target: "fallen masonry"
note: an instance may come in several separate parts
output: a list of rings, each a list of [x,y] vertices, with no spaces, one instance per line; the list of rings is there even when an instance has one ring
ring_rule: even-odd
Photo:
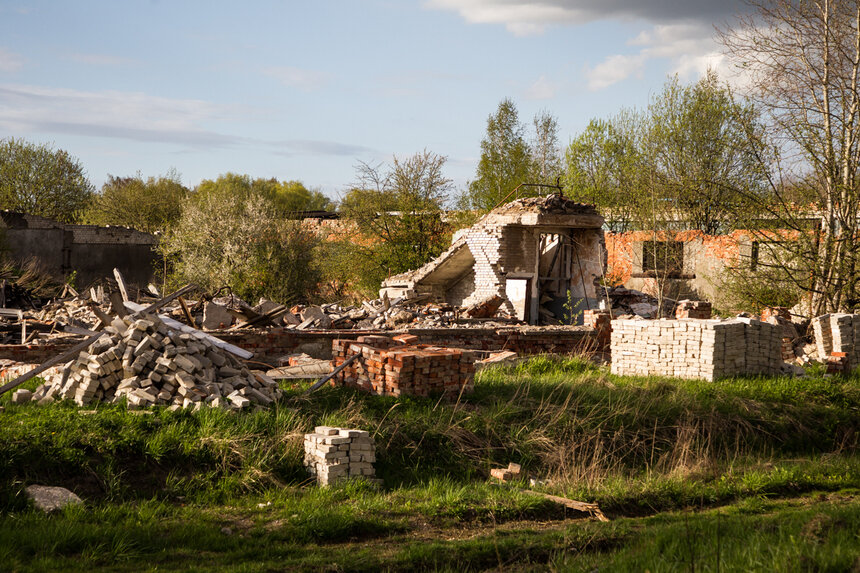
[[[72,399],[81,406],[97,401],[116,403],[125,399],[129,408],[153,405],[165,405],[175,409],[206,406],[239,409],[254,404],[264,406],[270,404],[282,395],[277,383],[260,372],[252,372],[237,358],[215,346],[212,340],[201,333],[177,332],[155,316],[149,315],[135,320],[116,318],[105,330],[105,334],[63,367],[60,373],[51,376],[29,396],[20,390],[12,396],[17,402],[32,401],[42,405],[61,399]]]
[[[611,347],[611,373],[618,375],[648,376],[652,375],[711,380],[734,375],[779,375],[783,370],[782,351],[782,330],[780,326],[749,318],[737,318],[729,320],[684,319],[680,320],[612,320]]]
[[[326,485],[350,478],[361,477],[376,484],[381,481],[374,478],[375,444],[367,431],[324,426],[318,426],[313,433],[304,435],[304,465],[316,479],[319,485]]]
[[[359,357],[333,378],[333,383],[353,387],[379,395],[394,396],[406,395],[427,396],[440,393],[453,397],[472,391],[475,368],[475,353],[467,350],[417,344],[413,344],[416,337],[410,335],[390,337],[378,335],[360,336],[357,341],[337,339],[333,341],[333,367],[338,367],[354,356]]]

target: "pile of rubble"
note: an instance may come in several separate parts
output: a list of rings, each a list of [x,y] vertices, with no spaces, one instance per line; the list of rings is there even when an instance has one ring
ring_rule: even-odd
[[[72,399],[81,406],[97,401],[116,403],[124,399],[130,408],[152,405],[169,405],[171,409],[207,406],[239,409],[254,404],[267,406],[282,395],[276,382],[259,372],[252,372],[235,357],[219,348],[203,333],[184,333],[170,328],[155,315],[136,319],[115,318],[105,329],[105,333],[34,392],[19,390],[14,393],[13,401],[17,403],[32,401],[44,404],[60,399]]]

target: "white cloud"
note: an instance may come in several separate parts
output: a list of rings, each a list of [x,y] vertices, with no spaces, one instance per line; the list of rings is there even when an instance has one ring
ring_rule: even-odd
[[[610,56],[593,68],[586,69],[589,90],[597,90],[605,88],[633,76],[640,76],[641,68],[653,60],[665,60],[669,62],[670,74],[678,74],[682,79],[689,80],[701,76],[709,67],[717,70],[721,77],[728,79],[730,75],[725,57],[719,50],[711,27],[704,24],[684,23],[680,24],[658,25],[644,31],[629,41],[628,45],[641,48],[637,53],[631,54]]]
[[[316,71],[284,66],[268,67],[263,70],[265,74],[278,80],[286,86],[299,88],[304,91],[314,91],[320,89],[327,83],[328,79],[326,74]]]
[[[237,109],[201,100],[163,98],[136,92],[105,91],[91,92],[60,88],[47,88],[24,85],[0,84],[0,130],[19,133],[61,133],[206,147],[230,145],[240,140],[236,137],[212,131],[204,127],[204,123],[225,119],[234,114]]]
[[[13,72],[19,70],[23,65],[24,59],[19,55],[0,47],[0,72]]]
[[[542,75],[525,91],[525,98],[533,100],[545,100],[554,98],[556,93],[556,88],[546,77]]]
[[[511,33],[519,36],[542,33],[548,25],[578,25],[598,20],[644,20],[653,22],[706,21],[729,17],[742,7],[740,0],[543,0],[535,2],[526,0],[426,0],[425,7],[432,9],[455,11],[469,23],[504,24]]]
[[[642,66],[647,59],[644,55],[639,54],[637,55],[614,55],[607,58],[595,67],[586,70],[586,77],[588,81],[588,88],[595,91],[608,87],[627,78],[636,73],[641,73]]]

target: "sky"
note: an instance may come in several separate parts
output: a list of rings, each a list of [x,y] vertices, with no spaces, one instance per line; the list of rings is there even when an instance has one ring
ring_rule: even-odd
[[[504,97],[514,100],[524,124],[542,110],[557,117],[562,147],[594,118],[609,117],[625,107],[644,107],[673,73],[692,83],[709,67],[726,67],[713,27],[726,25],[741,8],[738,0],[341,0],[220,1],[166,0],[0,0],[0,138],[15,137],[65,150],[80,160],[90,180],[99,188],[109,176],[157,176],[175,169],[189,187],[227,172],[284,180],[299,180],[337,200],[354,182],[357,163],[379,164],[427,150],[447,157],[445,173],[461,189],[474,175],[488,118]]]

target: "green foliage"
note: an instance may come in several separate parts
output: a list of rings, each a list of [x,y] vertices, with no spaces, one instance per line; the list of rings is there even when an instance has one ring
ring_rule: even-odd
[[[172,170],[163,176],[143,178],[139,173],[133,177],[116,177],[111,175],[95,197],[82,217],[85,223],[99,225],[121,225],[152,233],[164,230],[180,218],[183,206],[189,194],[189,190],[182,184],[179,174]]]
[[[534,132],[532,146],[527,139],[526,126],[520,122],[518,112],[513,101],[506,98],[500,102],[496,112],[488,117],[486,134],[481,142],[481,155],[474,180],[470,183],[467,193],[461,197],[460,207],[487,211],[495,207],[519,185],[525,183],[536,184],[541,183],[554,185],[561,170],[558,149],[557,120],[546,111],[536,115],[533,122]],[[533,187],[522,187],[518,197],[537,195],[540,189]]]
[[[203,180],[195,190],[197,194],[203,196],[208,195],[229,196],[241,200],[251,196],[260,196],[271,202],[278,214],[283,217],[290,218],[301,218],[301,213],[305,211],[328,210],[334,207],[333,203],[319,190],[309,190],[299,181],[294,180],[281,182],[274,178],[269,179],[261,178],[253,179],[248,175],[242,175],[229,172],[221,175],[216,180]]]
[[[165,235],[159,246],[161,253],[173,261],[175,278],[177,282],[193,281],[209,291],[229,285],[237,295],[250,301],[262,296],[284,303],[306,300],[315,287],[319,278],[313,263],[314,250],[319,240],[302,227],[300,222],[286,220],[265,190],[257,186],[228,186],[227,179],[242,183],[248,179],[227,174],[216,185],[206,181],[185,208],[180,219]]]
[[[761,135],[761,128],[756,111],[751,105],[738,103],[728,88],[721,84],[715,72],[710,71],[695,84],[683,86],[676,77],[669,80],[661,93],[654,98],[645,112],[625,110],[609,120],[592,120],[584,132],[574,138],[566,151],[565,191],[572,197],[594,203],[605,210],[612,230],[625,231],[634,228],[678,227],[676,221],[683,221],[684,227],[714,234],[732,228],[740,217],[753,215],[751,197],[762,196],[768,175],[761,161],[766,150],[750,143],[749,134]]]
[[[357,226],[360,236],[329,247],[337,261],[346,262],[341,255],[352,253],[350,276],[369,291],[378,289],[380,282],[388,276],[419,267],[441,253],[448,244],[448,230],[441,217],[451,188],[451,180],[444,176],[443,171],[446,158],[425,150],[405,159],[395,157],[390,165],[371,166],[362,162],[358,167],[357,184],[341,201],[341,213]],[[347,265],[335,264],[328,267],[327,275],[337,274],[345,270]]]
[[[21,139],[8,138],[0,140],[0,208],[25,212],[65,222],[77,222],[92,196],[95,189],[86,177],[81,163],[63,150],[54,150],[48,145],[31,143]]]

